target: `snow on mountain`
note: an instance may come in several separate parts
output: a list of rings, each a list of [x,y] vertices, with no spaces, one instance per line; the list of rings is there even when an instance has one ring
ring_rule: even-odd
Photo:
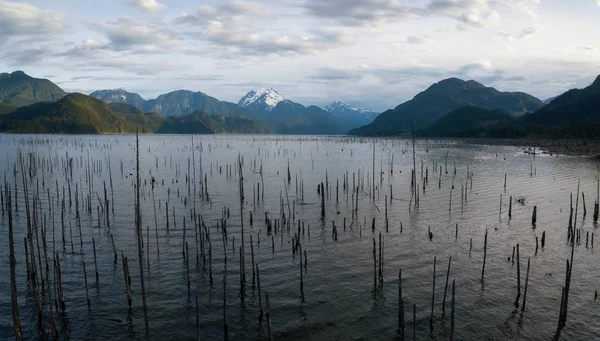
[[[335,116],[343,119],[344,118],[348,119],[349,118],[361,119],[362,120],[369,121],[375,118],[379,114],[377,113],[361,107],[353,107],[345,103],[338,101],[336,101],[322,108]]]
[[[105,98],[108,99],[112,100],[112,102],[124,102],[127,98],[128,94],[126,90],[125,89],[121,87],[121,88],[106,90],[102,90],[98,92],[103,93]]]
[[[96,91],[90,94],[90,96],[97,98],[107,103],[126,103],[137,107],[141,109],[146,101],[137,93],[131,93],[122,88],[117,89],[103,90]]]
[[[262,107],[263,110],[267,111],[271,111],[277,104],[286,99],[280,93],[275,90],[271,88],[268,89],[262,88],[263,89],[253,90],[249,92],[239,101],[238,105],[244,107],[257,106]]]

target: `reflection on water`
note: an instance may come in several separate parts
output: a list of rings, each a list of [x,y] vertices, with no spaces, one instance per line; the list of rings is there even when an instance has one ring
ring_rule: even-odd
[[[518,147],[477,145],[445,141],[417,141],[416,159],[420,204],[415,209],[411,193],[412,147],[409,140],[375,139],[375,195],[372,199],[373,139],[272,136],[194,136],[194,157],[191,136],[140,136],[141,200],[145,273],[151,335],[155,339],[193,339],[196,335],[196,295],[199,303],[200,333],[203,340],[223,339],[223,284],[226,276],[228,334],[231,339],[266,339],[267,321],[259,322],[258,289],[253,285],[250,240],[252,234],[255,261],[260,267],[261,289],[269,294],[274,338],[280,340],[334,340],[394,339],[398,324],[398,271],[401,267],[407,338],[416,330],[417,339],[448,337],[450,329],[450,292],[446,300],[446,313],[442,312],[448,257],[452,257],[449,281],[456,280],[455,339],[551,339],[556,330],[566,263],[571,251],[566,241],[571,192],[574,202],[579,179],[588,214],[583,217],[582,196],[576,224],[582,229],[581,244],[576,245],[567,324],[560,339],[595,339],[600,337],[600,326],[594,293],[600,278],[598,257],[585,239],[597,230],[592,220],[593,203],[597,196],[598,163],[587,158],[525,154]],[[39,338],[36,306],[26,272],[23,240],[28,233],[18,153],[23,155],[31,201],[39,190],[39,217],[46,216],[50,283],[54,283],[51,254],[56,251],[60,258],[67,314],[55,313],[61,338],[127,340],[145,337],[134,218],[135,136],[0,136],[2,182],[17,188],[18,212],[14,213],[17,280],[20,316],[26,340]],[[12,337],[7,217],[0,219],[0,259],[5,270],[0,279],[0,339]],[[521,291],[524,287],[527,258],[531,259],[526,309],[516,308],[517,265],[510,261],[515,244],[520,244]],[[240,291],[240,254],[241,240],[238,157],[243,158],[245,285]],[[383,234],[383,284],[375,291],[373,285],[373,238]],[[211,287],[208,245],[203,256],[199,242],[204,234],[194,227],[193,207],[206,224],[211,247],[213,285]],[[308,258],[303,277],[304,300],[300,294],[300,257],[291,253],[299,219],[301,223],[300,243]],[[121,255],[127,256],[132,283],[132,307],[128,308]],[[187,265],[182,257],[184,216],[186,220],[191,289],[187,289]],[[103,211],[98,222],[98,206],[103,206],[105,181],[109,203],[109,228]],[[430,325],[434,256],[437,260],[432,331]],[[485,277],[481,283],[484,237],[489,232]],[[325,219],[321,219],[321,198],[316,189],[322,181],[325,185]],[[61,205],[65,199],[66,246],[62,245]],[[91,307],[87,307],[82,263],[85,259]],[[268,236],[265,213],[282,229]],[[99,281],[95,281],[92,239],[96,245]],[[76,217],[75,186],[81,211],[81,236]],[[223,246],[221,217],[225,216],[228,240]],[[280,225],[283,214],[294,219],[289,229]],[[114,238],[119,260],[115,266],[110,235]],[[545,247],[536,249],[536,240],[545,232]],[[537,205],[537,222],[534,229],[531,223],[533,207]],[[46,302],[44,326],[49,334],[49,313]],[[357,206],[352,188],[360,183]],[[92,213],[84,211],[90,192]],[[209,201],[202,193],[201,184],[207,188]],[[507,217],[512,196],[512,218]],[[169,229],[165,207],[169,208]],[[416,304],[416,325],[412,317]],[[386,200],[388,221],[385,226]]]

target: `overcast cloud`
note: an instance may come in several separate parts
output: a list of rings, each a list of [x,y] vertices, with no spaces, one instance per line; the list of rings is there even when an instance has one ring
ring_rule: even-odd
[[[380,111],[394,107],[443,78],[456,77],[475,80],[504,91],[523,91],[543,99],[556,95],[570,88],[587,86],[600,72],[600,2],[596,0],[557,1],[523,0],[237,0],[174,1],[158,0],[109,0],[101,2],[69,2],[62,0],[0,1],[0,72],[22,70],[35,77],[48,77],[68,91],[90,92],[98,89],[124,87],[147,98],[178,89],[202,91],[222,100],[237,102],[247,91],[257,87],[274,87],[288,98],[306,104],[322,105],[338,100]]]

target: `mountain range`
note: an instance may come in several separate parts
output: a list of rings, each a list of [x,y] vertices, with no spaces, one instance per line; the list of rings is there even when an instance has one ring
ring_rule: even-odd
[[[93,97],[78,93],[71,93],[56,101],[41,102],[15,109],[10,112],[0,116],[0,132],[27,133],[58,133],[81,134],[111,134],[132,133],[138,130],[143,133],[193,133],[206,134],[229,133],[276,133],[272,127],[243,116],[221,115],[214,116],[198,111],[185,115],[164,117],[156,113],[144,113],[140,110],[130,105],[123,103],[114,103],[108,104]]]
[[[542,101],[530,95],[520,92],[501,92],[493,88],[485,86],[473,80],[466,81],[456,78],[449,78],[434,84],[424,91],[419,93],[412,99],[399,105],[395,108],[381,113],[372,123],[349,131],[353,135],[388,134],[393,134],[411,131],[413,124],[415,130],[426,128],[450,112],[459,108],[470,105],[486,109],[501,109],[514,116],[521,116],[528,112],[539,109],[544,105]]]
[[[533,138],[556,139],[600,139],[600,75],[591,85],[582,89],[572,89],[556,97],[548,104],[535,111],[519,117],[510,117],[504,112],[498,110],[490,111],[474,107],[461,108],[449,113],[429,127],[416,132],[419,136],[444,137],[483,137],[506,138]]]
[[[364,108],[358,107],[353,107],[345,103],[338,101],[336,101],[322,108],[332,114],[339,119],[344,120],[352,127],[356,127],[371,123],[379,114],[378,112],[374,112]]]
[[[324,116],[292,117],[280,120],[260,120],[244,116],[223,114],[213,115],[200,111],[195,111],[189,114],[165,117],[156,113],[146,113],[135,107],[125,103],[106,103],[94,97],[78,93],[71,93],[56,101],[41,102],[18,108],[5,104],[0,105],[0,132],[21,133],[58,133],[81,134],[111,134],[132,133],[138,130],[143,133],[156,133],[175,134],[179,133],[216,134],[234,133],[245,134],[329,134],[332,129],[339,129],[336,122],[332,122],[329,115]],[[4,113],[3,108],[7,109]]]
[[[111,90],[98,90],[89,95],[108,103],[125,103],[136,107],[145,112],[155,112],[165,117],[188,114],[198,110],[211,114],[244,114],[243,110],[233,103],[221,101],[202,92],[196,92],[188,90],[176,90],[159,96],[155,99],[145,100],[138,94],[129,92],[122,88]]]
[[[313,105],[305,106],[287,99],[276,90],[272,89],[264,89],[252,90],[242,97],[237,104],[219,100],[204,93],[185,90],[180,90],[161,95],[155,99],[145,100],[139,95],[120,88],[112,90],[101,90],[93,92],[89,95],[108,103],[125,103],[136,107],[145,112],[156,112],[166,117],[184,115],[197,111],[201,111],[211,115],[218,115],[222,114],[244,116],[257,120],[272,121],[277,125],[284,128],[286,133],[297,134],[305,133],[324,134],[342,134],[352,128],[369,122],[376,114],[365,109],[356,109],[340,102],[335,103],[325,108],[321,108]]]
[[[138,108],[141,110],[145,110],[146,102],[139,94],[126,91],[124,88],[117,88],[119,89],[107,90],[100,90],[92,92],[90,95],[107,103],[125,103]]]
[[[67,94],[51,81],[31,77],[19,70],[10,74],[0,74],[0,132],[63,133],[126,133],[138,130],[147,133],[192,133],[301,134],[342,134],[355,127],[349,133],[357,135],[392,135],[409,133],[412,129],[418,136],[483,137],[600,138],[600,76],[587,88],[570,90],[545,104],[538,99],[523,92],[502,92],[471,80],[467,81],[451,78],[439,81],[409,100],[379,115],[366,109],[352,107],[345,103],[335,102],[323,107],[302,105],[287,99],[275,89],[262,89],[250,91],[237,104],[219,100],[202,92],[178,90],[148,100],[122,89],[94,91],[90,96],[77,93]]]

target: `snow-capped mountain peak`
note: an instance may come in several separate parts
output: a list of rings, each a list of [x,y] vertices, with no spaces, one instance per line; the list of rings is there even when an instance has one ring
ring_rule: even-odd
[[[107,103],[126,103],[137,107],[141,109],[146,101],[138,94],[129,92],[123,88],[118,88],[116,89],[99,90],[90,94],[90,96],[97,98]]]
[[[323,109],[331,113],[338,113],[353,112],[358,113],[369,114],[373,112],[369,110],[361,107],[353,107],[343,102],[337,101],[336,101],[324,107]]]
[[[252,105],[261,105],[265,107],[265,110],[269,111],[273,109],[277,104],[286,99],[280,93],[275,90],[271,88],[268,89],[262,88],[261,89],[253,90],[249,92],[239,101],[238,105],[244,107],[248,107]]]
[[[101,99],[108,102],[126,102],[127,98],[130,94],[125,88],[121,87],[119,88],[104,90],[100,90],[93,93],[92,92],[92,96],[97,97],[102,97]]]

